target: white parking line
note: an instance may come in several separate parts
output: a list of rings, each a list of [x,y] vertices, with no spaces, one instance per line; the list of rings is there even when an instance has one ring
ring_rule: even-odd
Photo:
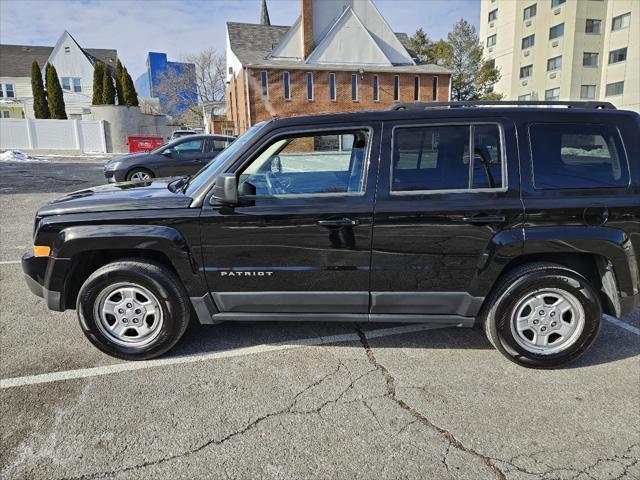
[[[0,265],[3,265],[18,264],[22,262],[19,260],[14,260],[10,261],[0,261]]]
[[[266,344],[225,351],[190,355],[181,357],[135,362],[131,362],[92,368],[80,369],[4,379],[0,379],[0,389],[4,389],[29,385],[41,384],[99,376],[158,367],[207,361],[211,360],[293,349],[310,346],[316,346],[333,343],[361,341],[356,333],[343,334],[302,339],[287,343]],[[438,326],[419,324],[372,330],[365,333],[368,338],[376,338],[422,331],[438,328]]]
[[[604,315],[604,319],[617,326],[635,334],[640,336],[640,329],[614,317],[612,317],[608,315]]]

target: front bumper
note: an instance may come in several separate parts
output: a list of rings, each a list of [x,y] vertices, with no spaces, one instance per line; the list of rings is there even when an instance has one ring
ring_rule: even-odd
[[[22,258],[22,267],[27,285],[31,292],[40,297],[45,299],[49,309],[56,311],[64,311],[63,294],[63,290],[52,289],[52,280],[56,279],[60,273],[61,267],[64,271],[68,265],[69,261],[65,259],[54,259],[50,257],[36,257],[32,252],[26,252]]]

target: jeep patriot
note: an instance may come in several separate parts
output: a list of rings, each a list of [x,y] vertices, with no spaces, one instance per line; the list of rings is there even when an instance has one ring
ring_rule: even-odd
[[[157,357],[174,347],[192,318],[206,325],[227,321],[287,321],[420,322],[443,326],[483,326],[490,342],[507,358],[526,367],[549,368],[561,365],[582,355],[595,340],[603,314],[621,316],[632,312],[640,302],[640,115],[595,102],[466,102],[437,104],[402,104],[391,110],[285,118],[256,124],[194,176],[107,185],[73,192],[40,208],[35,217],[33,251],[25,254],[21,263],[31,292],[46,299],[47,307],[58,312],[76,308],[84,335],[99,349],[118,358],[136,360]]]

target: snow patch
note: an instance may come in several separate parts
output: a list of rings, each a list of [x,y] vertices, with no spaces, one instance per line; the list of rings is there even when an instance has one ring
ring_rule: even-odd
[[[45,162],[48,160],[30,157],[25,153],[18,150],[7,150],[7,151],[0,153],[0,161],[5,162]]]

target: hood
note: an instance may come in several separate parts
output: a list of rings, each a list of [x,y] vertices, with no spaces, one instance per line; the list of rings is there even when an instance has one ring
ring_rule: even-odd
[[[82,213],[116,211],[186,208],[191,204],[192,199],[181,192],[172,192],[167,187],[171,180],[162,179],[146,182],[131,182],[103,185],[70,193],[41,207],[38,211],[37,216],[55,215],[73,213]]]
[[[124,155],[112,158],[104,166],[105,170],[115,169],[117,165],[125,165],[133,163],[150,157],[151,151],[146,151],[144,152],[140,152],[129,154]]]

